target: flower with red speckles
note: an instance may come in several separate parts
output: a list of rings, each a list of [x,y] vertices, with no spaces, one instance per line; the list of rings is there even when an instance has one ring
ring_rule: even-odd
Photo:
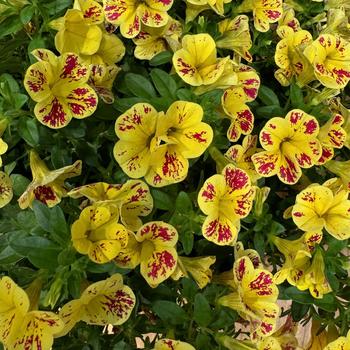
[[[135,296],[131,288],[123,284],[123,280],[121,274],[115,274],[110,277],[92,284],[85,289],[79,299],[75,299],[67,303],[60,309],[59,314],[65,323],[64,328],[57,336],[63,336],[70,332],[77,322],[82,321],[88,324],[93,325],[105,326],[110,325],[120,325],[124,323],[128,320],[135,305]]]
[[[125,268],[133,268],[140,264],[140,268],[141,274],[150,286],[154,288],[171,276],[174,272],[176,268],[178,259],[176,248],[176,244],[178,240],[178,234],[175,228],[171,225],[161,221],[153,221],[144,225],[137,231],[136,235],[130,232],[129,243],[118,255],[115,260],[118,266]]]
[[[231,164],[229,164],[223,169],[222,174],[216,174],[206,180],[199,192],[198,197],[198,204],[203,213],[207,215],[202,227],[202,234],[208,240],[220,245],[229,245],[236,242],[240,226],[240,219],[246,217],[249,213],[251,209],[255,192],[251,185],[251,181],[247,173]]]
[[[229,3],[233,0],[186,0],[186,23],[192,21],[197,17],[200,12],[207,10],[212,10],[217,14],[223,16],[224,14],[224,4]]]
[[[245,256],[234,261],[232,287],[234,291],[227,295],[219,298],[219,304],[236,310],[242,318],[250,322],[251,330],[251,338],[257,340],[269,336],[274,333],[276,326],[276,322],[279,316],[279,306],[277,305],[278,289],[273,280],[273,275],[267,270],[260,268],[255,268],[249,257]]]
[[[306,188],[297,195],[295,204],[292,210],[292,217],[294,222],[301,230],[319,232],[324,228],[330,234],[338,240],[342,240],[350,238],[350,200],[348,200],[348,190],[341,190],[334,194],[331,189],[324,185],[312,184]]]
[[[344,88],[350,80],[350,43],[340,37],[329,34],[322,34],[303,51],[305,55],[313,66],[316,77],[323,85],[329,88],[337,89]]]
[[[211,143],[213,136],[213,131],[208,124],[201,122],[203,114],[201,106],[195,103],[182,101],[175,101],[168,109],[166,113],[156,111],[153,106],[147,103],[138,103],[121,115],[116,121],[115,130],[119,139],[114,148],[114,157],[127,175],[133,178],[145,177],[146,182],[152,186],[159,187],[182,181],[187,175],[189,166],[188,159],[199,157]]]
[[[50,51],[42,49],[33,50],[32,54],[40,61],[28,67],[24,80],[24,84],[27,91],[30,96],[36,103],[34,113],[37,119],[43,124],[51,128],[57,129],[68,125],[72,118],[82,119],[88,117],[94,113],[97,107],[97,96],[93,88],[87,84],[90,73],[90,69],[82,63],[80,58],[76,54],[70,53],[66,53],[61,56],[57,57]]]
[[[49,170],[43,161],[39,157],[35,151],[31,149],[30,154],[30,166],[33,178],[32,182],[30,183],[25,191],[18,200],[19,205],[22,210],[32,206],[33,200],[38,200],[45,204],[49,207],[53,207],[61,201],[61,198],[67,196],[67,190],[64,183],[67,179],[81,175],[82,162],[79,160],[73,164],[56,170]]]
[[[229,57],[221,58],[217,58],[217,53],[215,41],[209,34],[205,33],[193,35],[185,35],[182,40],[182,48],[174,53],[172,61],[176,72],[186,83],[193,86],[210,85],[214,84],[224,73],[226,63],[229,61]]]
[[[165,26],[168,22],[169,18],[167,11],[173,6],[173,0],[145,0],[141,2],[138,0],[104,0],[104,12],[106,20],[111,23],[120,27],[120,31],[123,37],[128,38],[134,38],[141,32],[141,24],[145,26],[157,28]]]
[[[350,330],[349,330],[346,337],[344,336],[339,337],[335,340],[328,344],[323,350],[350,350]]]
[[[89,23],[94,24],[99,24],[103,23],[104,19],[103,8],[101,4],[97,1],[93,0],[75,0],[74,3],[74,9],[76,9],[80,10],[83,14],[84,19]]]
[[[2,208],[5,206],[12,200],[13,196],[13,186],[12,181],[9,176],[9,175],[4,172],[0,171],[0,208]]]
[[[264,177],[269,177],[275,175],[284,183],[289,184],[294,184],[298,181],[302,174],[301,168],[309,168],[316,164],[321,155],[322,147],[317,137],[319,132],[319,125],[316,118],[298,109],[294,109],[287,114],[285,118],[275,117],[269,120],[260,132],[260,142],[265,151],[257,153],[251,157],[257,172]]]
[[[123,225],[128,229],[134,231],[138,230],[142,226],[142,222],[139,216],[146,216],[150,214],[153,208],[153,199],[150,193],[149,187],[142,180],[129,180],[123,184],[111,184],[100,182],[86,185],[75,188],[68,193],[68,197],[77,198],[85,197],[89,199],[90,203],[95,206],[103,206],[108,208],[116,221],[120,220]]]
[[[334,156],[334,148],[338,149],[342,148],[347,137],[347,133],[342,127],[344,120],[343,116],[339,114],[335,114],[328,122],[321,127],[318,137],[322,147],[322,154],[320,158],[316,164],[321,165],[331,160]]]
[[[296,32],[301,29],[301,28],[300,24],[298,20],[295,16],[295,10],[287,5],[283,4],[283,13],[279,21],[278,22],[278,29],[284,26],[287,26],[291,28]]]
[[[5,276],[0,279],[0,341],[5,345],[6,349],[17,350],[33,349],[34,350],[48,350],[52,349],[53,342],[53,338],[58,336],[58,333],[62,331],[64,324],[62,320],[59,316],[52,312],[34,310],[30,309],[32,305],[27,293],[21,288],[10,278]]]
[[[87,254],[92,261],[98,264],[102,264],[113,260],[118,254],[128,243],[128,234],[126,228],[117,221],[111,212],[108,207],[98,206],[88,206],[81,213],[78,220],[75,221],[71,227],[72,241],[74,247],[80,254]]]
[[[176,340],[168,339],[162,339],[157,341],[153,350],[195,350],[195,348],[191,345],[187,343]]]
[[[239,13],[253,11],[254,25],[255,29],[261,32],[267,32],[270,28],[270,24],[278,21],[281,19],[283,12],[283,0],[244,0],[242,4],[235,10]]]

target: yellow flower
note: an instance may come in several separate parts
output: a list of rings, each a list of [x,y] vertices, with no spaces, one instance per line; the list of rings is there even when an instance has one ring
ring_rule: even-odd
[[[225,65],[229,59],[229,57],[219,59],[217,56],[216,45],[214,39],[209,34],[203,33],[202,34],[190,35],[185,35],[182,40],[182,48],[174,53],[173,58],[173,65],[177,74],[188,84],[193,86],[208,85],[214,84],[221,76],[224,73]]]
[[[170,106],[164,116],[164,112],[157,112],[151,104],[143,103],[136,104],[119,117],[116,122],[115,131],[119,139],[114,148],[114,157],[125,173],[132,178],[139,178],[144,176],[148,184],[158,187],[182,181],[187,175],[189,165],[188,159],[197,158],[204,152],[211,142],[213,137],[213,131],[208,124],[201,122],[203,115],[203,111],[200,105],[191,102],[177,101]]]
[[[261,260],[261,258],[257,251],[253,249],[244,249],[243,243],[241,242],[237,242],[234,247],[234,254],[236,261],[240,258],[245,256],[249,258],[253,264],[254,268],[263,268],[263,264]]]
[[[8,151],[8,146],[6,142],[4,141],[3,141],[2,137],[7,127],[8,123],[9,122],[5,119],[1,119],[0,122],[0,168],[3,164],[3,162],[1,156],[6,153],[7,149]]]
[[[304,30],[294,31],[290,26],[282,26],[277,31],[281,39],[276,46],[275,59],[276,64],[279,68],[275,73],[276,78],[282,86],[286,86],[290,85],[292,79],[295,78],[298,85],[302,86],[314,79],[313,69],[305,55],[302,53],[305,47],[312,42],[312,36],[308,31]]]
[[[299,287],[300,281],[306,273],[306,269],[310,266],[310,260],[316,245],[320,243],[322,239],[322,233],[306,232],[299,239],[293,240],[282,239],[276,236],[269,237],[271,241],[284,256],[285,261],[281,268],[274,276],[274,280],[276,284],[280,284],[287,280],[289,284]]]
[[[12,200],[13,196],[13,186],[12,181],[8,175],[4,172],[0,171],[0,208],[2,208],[5,206]]]
[[[87,197],[94,206],[103,206],[108,208],[112,213],[117,222],[120,216],[120,220],[127,229],[134,231],[138,230],[141,226],[142,222],[139,216],[146,216],[150,214],[153,208],[153,199],[150,193],[149,187],[142,180],[129,180],[123,184],[114,184],[114,185],[102,182],[95,183],[75,188],[68,193],[68,196],[75,198]]]
[[[231,164],[229,164],[223,169],[222,174],[216,174],[206,180],[199,192],[198,197],[198,204],[203,213],[207,215],[202,227],[202,234],[208,240],[220,245],[229,245],[236,242],[240,226],[240,219],[246,217],[249,213],[252,207],[255,192],[251,185],[250,179],[247,173]]]
[[[251,339],[258,339],[269,336],[275,331],[277,321],[279,314],[279,308],[277,304],[278,293],[278,289],[273,280],[272,274],[267,270],[259,268],[255,269],[249,257],[245,256],[236,260],[233,268],[234,282],[234,292],[220,298],[218,303],[233,309],[237,311],[243,319],[250,321],[251,327]]]
[[[254,165],[252,161],[251,156],[262,149],[257,149],[257,141],[258,137],[255,135],[248,135],[243,138],[242,145],[237,144],[230,147],[225,154],[225,156],[228,160],[232,161],[234,165],[243,170],[248,174],[253,184],[261,177],[256,171]]]
[[[301,29],[300,24],[298,20],[295,16],[295,12],[293,8],[288,6],[288,5],[283,4],[283,13],[279,21],[278,22],[278,28],[280,28],[283,26],[288,26],[293,29],[294,33],[295,32]]]
[[[96,53],[100,45],[102,37],[102,29],[96,23],[94,17],[91,18],[85,17],[88,12],[83,12],[77,9],[68,9],[64,17],[56,19],[49,24],[54,29],[58,31],[55,37],[55,44],[56,48],[61,54],[66,53],[73,53],[87,55],[91,55]]]
[[[331,160],[334,156],[334,148],[338,149],[342,148],[347,137],[347,132],[342,128],[343,122],[344,124],[344,119],[341,114],[334,114],[328,122],[321,127],[318,137],[322,147],[322,154],[320,158],[316,164],[321,165]]]
[[[115,258],[122,249],[127,245],[128,239],[128,234],[126,229],[123,225],[119,224],[108,208],[100,206],[89,206],[82,211],[79,217],[79,219],[74,222],[71,228],[73,246],[80,254],[87,254],[92,261],[96,263],[101,264],[108,262]]]
[[[348,40],[350,39],[350,27],[347,14],[344,8],[340,8],[338,9],[329,9],[327,12],[327,22],[325,26],[321,32],[321,34],[336,34],[343,38],[343,39]]]
[[[314,73],[321,84],[329,88],[338,89],[344,88],[350,79],[350,43],[339,37],[329,34],[320,35],[320,36],[304,50],[304,54],[313,66],[314,70]]]
[[[211,9],[212,10],[219,15],[223,16],[224,14],[224,4],[229,3],[233,0],[186,0],[187,7],[186,8],[186,23],[192,21],[196,18],[198,14],[205,10]]]
[[[130,316],[135,304],[135,296],[131,288],[123,284],[123,280],[121,274],[115,274],[105,280],[94,283],[87,287],[79,298],[69,302],[62,307],[59,313],[60,317],[65,321],[64,329],[60,332],[59,336],[63,336],[70,332],[77,322],[82,321],[88,324],[104,326],[109,325],[120,325],[126,322]]]
[[[0,341],[5,345],[7,349],[15,350],[32,349],[51,350],[53,342],[53,337],[58,335],[64,326],[62,319],[57,315],[51,312],[30,310],[30,301],[27,293],[16,284],[8,277],[4,277],[0,279]]]
[[[115,260],[117,264],[122,267],[132,268],[140,264],[140,268],[141,274],[150,286],[154,288],[171,276],[174,272],[176,268],[178,258],[176,249],[176,245],[178,238],[178,234],[175,228],[171,225],[161,221],[154,221],[146,224],[141,227],[134,236],[130,232],[129,243],[126,248],[122,250]]]
[[[337,179],[335,178],[328,180],[323,184],[328,186],[326,187],[335,188],[332,186],[341,187],[338,189],[342,189],[349,192],[350,190],[350,161],[346,161],[342,162],[332,160],[323,165],[331,172],[335,174],[341,178]],[[330,185],[327,184],[330,183]]]
[[[294,222],[301,230],[306,231],[320,232],[323,228],[334,237],[339,240],[343,240],[350,237],[350,200],[348,200],[348,192],[345,190],[341,190],[337,193],[333,194],[332,190],[323,185],[316,184],[312,184],[298,194],[296,198],[296,202],[292,210],[292,217]]]
[[[212,276],[212,272],[210,266],[214,264],[216,260],[216,256],[198,257],[180,257],[179,255],[177,266],[175,271],[172,275],[171,278],[176,281],[183,277],[190,275],[194,279],[198,285],[200,289],[204,288],[211,280]]]
[[[65,180],[80,175],[81,173],[81,168],[82,164],[80,160],[71,165],[55,170],[50,171],[45,164],[39,157],[34,150],[30,150],[30,166],[33,178],[32,182],[30,183],[25,191],[18,200],[19,205],[21,209],[25,209],[31,206],[34,199],[41,201],[49,207],[53,207],[61,201],[61,198],[67,196],[67,191],[64,184]]]
[[[149,60],[159,53],[171,49],[173,52],[181,48],[181,45],[178,38],[182,35],[182,24],[170,17],[168,22],[166,26],[159,28],[150,28],[144,29],[132,40],[136,45],[134,52],[135,57],[141,60]]]
[[[191,345],[187,343],[176,340],[168,339],[162,339],[157,341],[153,350],[195,350],[195,348]]]
[[[88,117],[95,112],[97,105],[97,96],[94,90],[87,83],[90,73],[89,68],[82,63],[80,58],[75,54],[71,53],[67,53],[57,58],[51,51],[40,49],[31,53],[40,61],[28,67],[24,80],[25,88],[32,99],[37,102],[34,109],[34,113],[37,119],[43,124],[51,128],[61,128],[67,125],[73,117],[80,119]]]
[[[346,134],[346,137],[344,141],[344,146],[350,149],[350,111],[342,105],[340,98],[335,98],[331,100],[330,101],[330,108],[334,114],[339,114],[343,117],[344,121],[342,127]]]
[[[350,350],[350,332],[349,330],[346,337],[340,337],[336,340],[327,345],[323,350]]]
[[[141,30],[141,24],[150,27],[161,27],[167,24],[169,18],[167,11],[173,6],[173,0],[146,0],[142,2],[138,0],[104,0],[104,12],[107,21],[115,25],[120,26],[121,35],[127,38],[133,38],[139,34]]]
[[[253,11],[254,25],[255,29],[261,32],[267,32],[270,27],[270,23],[274,23],[278,21],[281,17],[283,12],[283,0],[244,0],[242,4],[237,8],[237,12],[246,12]]]
[[[326,4],[326,9],[339,8],[345,8],[343,9],[349,10],[350,8],[350,4],[349,0],[328,0]]]
[[[319,127],[317,119],[301,110],[295,109],[287,114],[285,118],[276,117],[269,120],[260,132],[260,142],[265,151],[256,154],[251,157],[257,172],[262,176],[267,177],[277,175],[280,180],[287,184],[294,184],[298,181],[302,174],[301,168],[310,168],[317,162],[321,155],[321,146],[317,138]]]
[[[99,24],[103,23],[104,19],[103,8],[99,2],[94,0],[75,0],[74,3],[74,9],[76,9],[80,10],[83,14],[84,20],[85,20],[89,23],[94,24]]]
[[[252,47],[252,42],[250,33],[249,28],[249,18],[245,15],[240,15],[232,19],[226,19],[218,23],[218,27],[221,37],[216,41],[216,45],[218,48],[229,49],[235,52],[239,56],[243,58],[249,62],[252,62],[252,57],[248,50]]]

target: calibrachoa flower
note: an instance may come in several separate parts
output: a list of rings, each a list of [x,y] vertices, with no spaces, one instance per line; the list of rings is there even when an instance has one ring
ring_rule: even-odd
[[[270,27],[270,23],[274,23],[278,21],[281,17],[283,12],[283,0],[244,0],[242,4],[237,7],[236,12],[246,12],[253,11],[254,22],[254,26],[258,31],[263,32],[267,32]]]
[[[294,184],[298,181],[302,174],[301,168],[309,168],[316,164],[321,155],[321,145],[317,138],[319,131],[319,126],[316,118],[298,109],[294,109],[287,114],[285,118],[276,117],[269,120],[260,132],[260,142],[265,151],[256,154],[252,156],[252,160],[258,173],[264,177],[269,177],[275,175],[283,182],[287,184]]]
[[[320,165],[326,163],[334,157],[334,148],[338,149],[342,148],[346,139],[347,135],[346,131],[342,127],[344,122],[344,118],[340,114],[336,114],[328,120],[328,122],[321,127],[318,137],[322,147],[322,154],[320,158],[317,163]]]
[[[166,26],[159,28],[150,28],[144,29],[132,40],[136,45],[134,52],[135,57],[141,60],[150,60],[159,53],[165,51],[169,48],[173,51],[180,49],[181,45],[178,38],[182,35],[182,24],[170,17],[168,22]]]
[[[222,174],[217,174],[206,180],[199,192],[198,197],[198,204],[203,213],[207,215],[202,227],[202,233],[205,238],[219,245],[229,245],[236,242],[240,226],[240,219],[246,217],[249,213],[252,207],[254,195],[254,191],[249,177],[247,173],[231,164],[229,164],[223,169]]]
[[[189,165],[188,159],[199,157],[211,143],[213,136],[213,131],[208,124],[201,122],[203,115],[203,111],[200,105],[191,102],[177,101],[170,106],[164,116],[164,112],[157,112],[154,107],[146,103],[138,103],[121,115],[116,121],[115,130],[119,139],[114,148],[114,157],[125,173],[132,178],[139,178],[144,176],[146,181],[153,186],[159,187],[182,181],[187,175]]]
[[[279,68],[275,73],[276,78],[282,86],[289,86],[293,78],[295,78],[297,83],[302,86],[314,79],[313,69],[308,60],[303,53],[303,49],[312,42],[312,36],[308,31],[304,30],[294,31],[290,26],[284,26],[278,29],[278,33],[281,39],[276,46],[275,59],[276,64]]]
[[[257,149],[257,142],[258,138],[257,135],[248,135],[243,138],[242,145],[237,144],[230,147],[225,154],[225,157],[232,161],[235,166],[245,171],[249,176],[253,184],[261,177],[256,171],[253,163],[251,157],[254,154],[260,151],[262,149]]]
[[[0,171],[0,208],[2,208],[5,206],[12,200],[13,196],[13,185],[11,180],[9,176],[4,172]]]
[[[176,268],[178,258],[176,249],[176,245],[178,238],[178,234],[175,228],[171,225],[161,221],[154,221],[144,225],[139,229],[134,237],[136,239],[131,239],[126,249],[122,250],[115,260],[117,264],[123,267],[129,267],[130,263],[135,266],[135,262],[139,262],[141,274],[152,288],[156,287],[172,275]]]
[[[339,185],[340,189],[346,190],[346,191],[350,192],[350,161],[346,161],[342,162],[332,160],[323,165],[331,172],[339,176],[339,179],[335,178],[328,180],[323,184],[333,189],[333,186],[335,186]]]
[[[252,47],[252,42],[250,33],[249,28],[249,18],[244,15],[240,15],[232,19],[226,19],[218,23],[218,28],[221,36],[216,42],[216,46],[219,48],[229,49],[233,51],[240,56],[249,62],[252,62],[252,57],[248,50]]]
[[[182,48],[174,53],[172,61],[176,72],[186,83],[193,86],[208,85],[214,84],[221,76],[224,72],[225,65],[229,59],[229,57],[223,58],[217,58],[216,44],[213,38],[208,33],[201,33],[203,34],[189,35],[185,35],[182,40]]]
[[[194,20],[198,15],[200,13],[203,11],[210,9],[217,13],[219,15],[223,16],[224,14],[224,4],[229,3],[233,0],[186,0],[186,22],[189,22]]]
[[[175,272],[171,276],[172,279],[176,281],[183,277],[187,277],[190,275],[196,282],[200,289],[204,288],[208,284],[210,283],[212,276],[212,272],[210,266],[214,264],[216,260],[216,256],[198,257],[189,257],[179,256],[177,266]]]
[[[273,280],[272,274],[267,270],[260,268],[255,268],[250,258],[245,256],[236,260],[233,269],[234,283],[233,285],[234,291],[227,295],[219,298],[219,304],[229,307],[239,312],[240,316],[246,320],[250,321],[252,330],[251,339],[258,339],[269,336],[275,331],[276,326],[276,322],[279,316],[279,308],[277,304],[278,293],[278,289]]]
[[[350,200],[348,200],[348,190],[341,190],[335,194],[327,186],[316,184],[312,184],[298,194],[296,198],[296,202],[292,210],[292,217],[294,222],[301,230],[319,232],[324,228],[330,234],[338,240],[343,240],[350,237]]]
[[[8,149],[8,145],[7,143],[3,141],[2,136],[4,133],[7,127],[8,122],[7,121],[6,119],[2,119],[1,121],[0,119],[0,168],[3,164],[3,162],[1,156],[6,153],[6,152]]]
[[[195,350],[195,348],[189,344],[187,343],[176,340],[168,339],[162,339],[157,341],[153,350]]]
[[[75,0],[74,3],[74,8],[80,10],[83,14],[84,19],[88,22],[90,23],[99,24],[103,23],[104,19],[103,8],[99,1],[91,0]]]
[[[18,200],[19,205],[21,209],[25,209],[31,206],[34,199],[41,201],[49,207],[53,207],[61,201],[61,198],[67,196],[67,190],[64,183],[67,179],[80,175],[82,164],[80,160],[76,161],[74,164],[58,169],[50,171],[34,150],[30,150],[30,166],[33,178],[32,182],[30,183],[25,191]]]
[[[329,34],[321,35],[304,50],[304,54],[312,64],[314,69],[314,72],[318,80],[326,87],[336,89],[344,88],[350,79],[350,43],[339,37]]]
[[[350,331],[348,331],[348,333],[346,337],[343,336],[328,344],[323,350],[350,350]]]
[[[72,300],[63,306],[59,313],[60,317],[64,320],[65,324],[64,329],[60,332],[59,336],[64,336],[74,327],[77,322],[82,321],[88,324],[101,326],[112,325],[120,325],[126,322],[130,316],[135,304],[135,296],[131,288],[123,284],[123,280],[121,274],[116,274],[104,280],[92,284],[85,289],[79,299]]]
[[[283,4],[283,13],[279,21],[278,22],[278,28],[280,28],[285,25],[293,29],[295,32],[301,29],[300,24],[298,20],[295,16],[295,12],[293,8],[288,6],[288,5]]]
[[[153,199],[150,193],[149,187],[142,180],[129,180],[123,184],[111,184],[100,182],[86,185],[75,188],[68,193],[68,196],[75,198],[87,197],[94,206],[103,206],[108,208],[117,222],[120,217],[120,220],[125,227],[130,230],[135,231],[140,228],[142,222],[139,216],[146,216],[150,214],[153,208]]]
[[[70,53],[66,53],[61,56],[57,57],[50,51],[42,49],[33,50],[32,54],[40,61],[28,67],[24,80],[24,84],[27,91],[31,98],[37,103],[34,109],[34,113],[37,119],[43,124],[51,128],[61,128],[69,124],[72,118],[76,118],[80,119],[88,117],[95,112],[97,105],[97,96],[94,90],[87,83],[89,78],[90,72],[89,68],[81,62],[81,59],[76,54]]]
[[[145,0],[143,3],[138,0],[130,0],[126,1],[122,0],[104,0],[104,12],[107,21],[115,25],[120,26],[120,33],[126,38],[133,38],[139,34],[141,30],[141,23],[146,26],[151,27],[161,27],[167,24],[169,18],[167,11],[173,6],[173,0]]]
[[[0,283],[0,340],[8,350],[23,350],[30,349],[51,350],[53,343],[53,338],[58,336],[64,327],[64,323],[60,317],[52,312],[31,310],[31,303],[26,292],[22,289],[7,276],[1,278]]]
[[[123,225],[119,224],[108,208],[101,206],[89,206],[82,211],[79,217],[79,219],[74,222],[71,228],[72,240],[74,248],[81,254],[87,254],[92,261],[96,263],[101,264],[108,262],[115,258],[122,249],[127,245],[128,239],[128,234],[126,229]]]

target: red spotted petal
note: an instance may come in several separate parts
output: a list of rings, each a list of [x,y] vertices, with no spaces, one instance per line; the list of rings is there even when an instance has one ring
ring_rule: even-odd
[[[244,104],[241,109],[242,110],[236,111],[230,126],[227,132],[227,137],[230,141],[234,142],[238,140],[241,135],[241,134],[246,135],[250,134],[253,130],[254,126],[254,116],[250,109]]]
[[[272,176],[277,174],[278,170],[279,156],[279,154],[274,152],[263,151],[253,155],[251,158],[255,167],[255,168],[259,175],[266,177]]]
[[[58,84],[61,85],[65,84],[68,82],[80,82],[82,83],[87,82],[90,72],[88,68],[81,60],[78,55],[71,53],[66,53],[61,56],[59,60],[59,76],[61,80]]]
[[[49,85],[51,81],[52,77],[52,73],[51,68],[49,64],[45,62],[37,62],[29,67],[26,73],[24,80],[24,85],[28,93],[33,100],[37,102],[42,101],[49,97],[51,95],[51,91]]]
[[[141,16],[141,20],[144,25],[151,27],[160,27],[164,25],[168,22],[168,18],[169,18],[166,12],[161,11],[153,9],[147,6],[144,6],[142,15]]]
[[[294,184],[298,181],[302,174],[300,167],[297,161],[296,160],[286,156],[282,156],[279,165],[278,172],[278,176],[281,181],[287,184]]]
[[[155,222],[150,222],[144,225],[139,229],[137,233],[136,238],[139,242],[143,242],[145,240],[149,240],[159,245],[160,244],[163,246],[171,247],[175,246],[178,239],[178,235],[176,229],[171,225],[161,221],[153,221]]]
[[[228,187],[228,193],[237,196],[241,194],[246,193],[249,189],[251,185],[250,179],[248,175],[245,171],[235,167],[234,165],[229,164],[224,168],[222,173],[224,176],[226,183]]]
[[[82,86],[71,91],[71,93],[66,97],[66,101],[73,117],[80,119],[87,117],[93,114],[97,107],[97,97],[96,93],[92,88],[85,84],[82,85]]]
[[[118,25],[124,21],[130,14],[130,11],[135,11],[134,1],[122,0],[106,0],[104,3],[104,13],[107,21],[112,23],[116,25]]]

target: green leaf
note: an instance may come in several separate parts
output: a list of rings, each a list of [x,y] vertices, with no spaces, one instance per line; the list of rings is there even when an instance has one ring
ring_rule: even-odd
[[[301,304],[313,304],[314,300],[314,298],[310,295],[308,291],[301,291],[295,287],[288,287],[284,292],[286,296],[292,300],[297,302]]]
[[[180,306],[173,302],[160,300],[155,302],[152,306],[152,309],[157,315],[163,321],[172,325],[179,325],[185,323],[189,319],[188,315]]]
[[[113,107],[120,112],[124,113],[127,110],[133,106],[134,104],[144,102],[149,102],[149,101],[139,97],[132,97],[128,98],[117,98],[115,102],[113,103]]]
[[[158,66],[166,63],[171,62],[171,61],[173,54],[169,51],[165,51],[161,52],[152,58],[149,63],[151,67],[152,66]]]
[[[185,254],[187,255],[191,253],[193,248],[194,242],[194,236],[193,232],[186,230],[183,233],[180,229],[179,235],[180,233],[180,240],[182,244]]]
[[[164,71],[160,69],[153,69],[150,74],[153,83],[161,96],[173,98],[176,98],[176,94],[177,86],[175,81],[169,74]]]
[[[51,225],[50,220],[50,210],[46,205],[39,201],[35,200],[32,205],[34,212],[38,225],[42,228],[47,232],[51,231],[50,230]]]
[[[291,313],[293,320],[293,321],[298,322],[306,315],[308,311],[310,306],[295,302],[294,300],[291,307]]]
[[[151,193],[154,200],[154,204],[155,208],[163,210],[172,210],[174,207],[174,202],[170,195],[160,190],[156,189],[151,189]]]
[[[291,84],[290,89],[290,95],[291,103],[293,108],[303,108],[304,104],[304,97],[302,91],[302,90],[299,86],[295,84]]]
[[[31,5],[23,8],[20,13],[20,19],[23,25],[27,24],[31,20],[34,14],[35,10],[34,6],[32,6]]]
[[[10,177],[12,181],[13,185],[13,190],[15,195],[18,196],[19,196],[25,191],[28,186],[30,182],[30,180],[20,174],[12,174]]]
[[[10,34],[18,32],[22,27],[23,25],[19,19],[17,15],[13,15],[8,17],[0,24],[0,38],[2,38]]]
[[[284,114],[284,111],[280,106],[276,105],[272,105],[268,106],[265,106],[259,107],[256,109],[256,113],[259,117],[267,119],[269,119],[273,117],[280,116]]]
[[[18,132],[22,138],[26,141],[26,143],[33,147],[37,146],[39,142],[39,133],[37,123],[35,119],[31,118],[22,117],[19,121],[18,126]]]
[[[189,196],[186,192],[182,191],[178,194],[175,204],[176,209],[179,213],[186,214],[187,214],[193,210],[192,202]]]
[[[200,332],[197,336],[195,341],[196,345],[196,350],[206,350],[210,347],[208,347],[211,342],[211,339],[209,335],[201,333]]]
[[[325,294],[322,299],[314,299],[314,304],[320,308],[326,311],[333,312],[337,310],[337,307],[335,299],[333,294],[331,293],[327,293],[329,294]]]
[[[157,96],[155,90],[153,86],[147,78],[142,75],[132,73],[128,73],[125,77],[125,82],[128,89],[132,92],[134,96],[139,97],[146,98],[150,99]]]
[[[200,326],[204,326],[205,327],[209,325],[212,319],[212,313],[211,308],[208,301],[207,300],[202,294],[197,294],[195,297],[194,307],[194,311],[193,315],[194,319]]]
[[[278,106],[280,105],[278,97],[273,90],[267,87],[268,86],[261,85],[259,89],[259,91],[258,96],[263,103],[267,106],[269,106],[273,105]]]

